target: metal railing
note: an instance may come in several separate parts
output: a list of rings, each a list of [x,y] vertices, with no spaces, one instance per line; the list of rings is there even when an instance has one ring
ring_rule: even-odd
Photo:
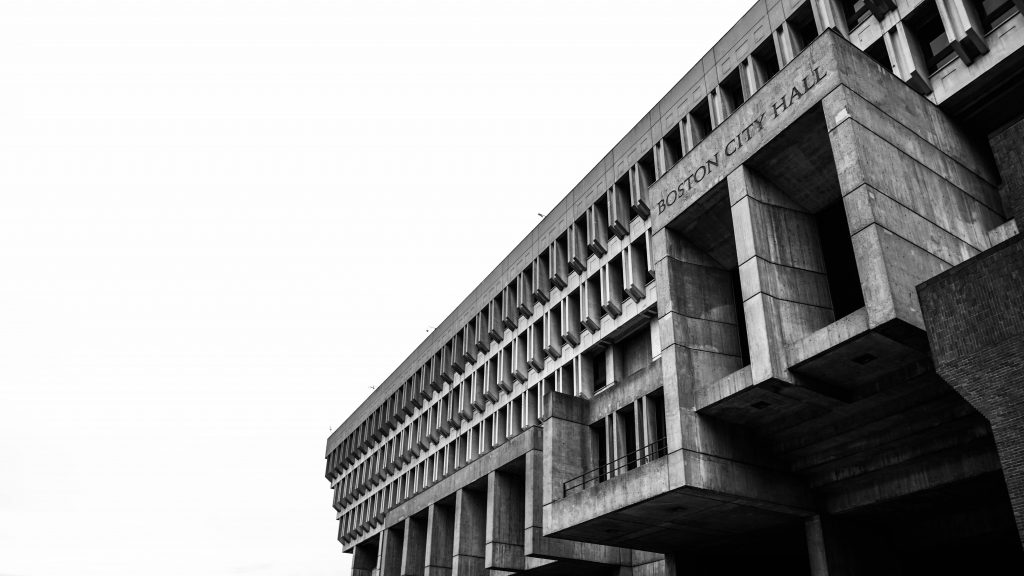
[[[667,454],[667,439],[663,437],[649,444],[586,472],[563,483],[563,498],[576,490],[584,490],[589,486],[603,482],[620,474],[623,469],[635,469]]]

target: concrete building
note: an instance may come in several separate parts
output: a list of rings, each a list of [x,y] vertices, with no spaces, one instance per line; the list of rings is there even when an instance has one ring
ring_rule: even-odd
[[[557,574],[671,575],[792,574],[1024,574],[1024,247],[1016,230],[1024,209],[1024,8],[1021,0],[762,0],[569,192],[541,223],[328,439],[326,454],[342,546],[353,554],[354,576]]]

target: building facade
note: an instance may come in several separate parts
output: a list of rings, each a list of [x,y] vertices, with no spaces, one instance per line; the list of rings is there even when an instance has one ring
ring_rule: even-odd
[[[556,574],[672,575],[790,574],[1024,574],[1024,247],[1016,230],[1024,200],[1024,0],[760,0],[327,440],[326,458],[342,544],[357,576]]]

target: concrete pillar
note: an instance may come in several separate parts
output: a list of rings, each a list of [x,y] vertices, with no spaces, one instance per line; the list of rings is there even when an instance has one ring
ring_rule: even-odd
[[[737,255],[750,354],[752,380],[755,384],[771,379],[790,380],[785,347],[834,321],[825,266],[814,217],[783,193],[746,166],[740,166],[728,176],[733,225],[737,241]]]
[[[424,572],[427,529],[428,520],[420,517],[408,517],[405,522],[401,567],[401,576],[423,576]]]
[[[487,479],[486,519],[485,542],[485,567],[491,569],[517,571],[525,569],[524,544],[524,524],[525,512],[524,489],[524,477],[499,470],[489,472]]]
[[[454,525],[453,554],[451,560],[452,576],[478,576],[482,574],[484,569],[486,513],[486,495],[476,491],[461,488],[456,494]]]
[[[573,358],[575,380],[574,387],[574,395],[579,397],[590,398],[594,395],[594,384],[593,380],[594,376],[593,369],[590,361],[584,355],[579,355]]]
[[[378,553],[377,568],[375,571],[375,576],[400,576],[401,572],[402,555],[404,536],[403,532],[405,528],[389,528],[381,531],[380,535]]]
[[[789,23],[784,21],[773,33],[776,51],[780,59],[780,69],[792,60],[800,50],[800,46]]]
[[[696,395],[702,388],[742,368],[737,310],[732,287],[732,274],[672,230],[665,228],[654,236],[653,247],[655,252],[662,368],[666,384],[664,388],[668,451],[676,452],[684,446],[694,449],[698,435],[694,434]]]
[[[450,576],[452,571],[454,524],[454,509],[449,505],[435,504],[429,506],[427,520],[424,571],[424,576]]]
[[[688,113],[680,124],[681,136],[684,150],[684,154],[691,150],[703,139],[703,135],[700,130],[697,122],[692,115]]]
[[[821,32],[829,28],[833,28],[840,32],[844,37],[849,37],[849,31],[846,20],[844,11],[838,0],[813,0],[811,5],[817,29]]]
[[[886,567],[876,559],[869,562],[865,557],[871,554],[857,554],[854,549],[854,532],[847,530],[841,531],[838,522],[833,518],[816,515],[805,520],[805,533],[811,576],[851,576],[855,574],[887,574],[891,568]]]
[[[376,546],[372,543],[363,543],[355,546],[353,550],[352,569],[352,576],[372,576],[377,564],[378,551]]]

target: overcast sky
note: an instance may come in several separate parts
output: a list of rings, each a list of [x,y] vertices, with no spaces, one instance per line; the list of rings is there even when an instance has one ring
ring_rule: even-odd
[[[300,0],[0,0],[0,576],[175,575],[348,576],[349,557],[342,554],[322,456],[328,435],[486,275],[749,7],[753,1],[597,2],[360,2]]]

